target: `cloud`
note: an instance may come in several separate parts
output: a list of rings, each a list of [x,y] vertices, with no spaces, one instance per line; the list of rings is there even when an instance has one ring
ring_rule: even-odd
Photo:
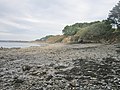
[[[116,3],[118,3],[119,0],[0,0],[0,39],[15,39],[20,40],[18,39],[25,40],[33,40],[37,38],[41,38],[43,36],[51,34],[61,34],[63,29],[65,25],[69,25],[78,22],[90,22],[90,21],[106,19],[108,15],[109,12]]]
[[[30,27],[26,25],[20,24],[13,21],[12,20],[0,19],[0,23],[5,24],[7,26],[16,27],[17,28],[26,29],[30,29]]]

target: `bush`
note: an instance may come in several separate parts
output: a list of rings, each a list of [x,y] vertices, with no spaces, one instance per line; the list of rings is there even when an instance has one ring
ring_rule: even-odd
[[[106,36],[106,34],[111,33],[112,33],[111,29],[111,25],[109,24],[104,23],[106,22],[100,22],[93,24],[87,27],[80,29],[76,34],[76,36],[80,36],[78,37],[86,39],[91,40],[95,38],[100,38]]]
[[[101,21],[94,21],[96,22],[86,23],[77,23],[69,26],[67,25],[62,31],[64,35],[68,36],[72,36],[76,34],[81,28],[83,28],[87,27],[96,23],[99,23]]]

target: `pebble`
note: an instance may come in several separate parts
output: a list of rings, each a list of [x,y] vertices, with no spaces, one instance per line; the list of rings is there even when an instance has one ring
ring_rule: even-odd
[[[112,45],[108,49],[113,51],[109,51],[110,56],[107,56],[107,46],[105,47],[101,47],[101,46],[93,50],[90,47],[86,49],[85,48],[81,50],[81,46],[77,46],[78,49],[73,49],[68,44],[67,48],[69,48],[64,50],[65,49],[55,50],[53,52],[51,48],[47,53],[47,49],[46,51],[42,50],[36,53],[36,48],[32,54],[33,56],[29,55],[29,49],[25,49],[25,51],[23,50],[21,54],[20,53],[18,54],[20,58],[28,57],[30,59],[26,61],[23,59],[19,59],[22,60],[18,63],[12,63],[16,60],[10,60],[10,61],[7,59],[5,64],[1,66],[0,73],[0,89],[3,90],[53,90],[120,90],[120,58],[119,58],[115,56],[120,56],[116,51]],[[44,51],[45,56],[46,57],[41,59],[41,55]],[[13,55],[9,55],[11,51],[8,53],[7,51],[8,56],[15,56]],[[52,52],[49,54],[53,56],[50,56],[49,56],[48,52]],[[47,59],[50,60],[48,64]],[[6,57],[5,57],[1,59],[6,59]],[[41,63],[40,60],[44,60]],[[23,53],[23,51],[26,52],[27,53]],[[60,61],[56,61],[58,60],[58,57]],[[60,53],[60,50],[61,50],[62,53]],[[38,54],[38,55],[35,54],[39,53]],[[51,60],[49,58],[51,57]],[[95,52],[93,51],[96,50]],[[114,49],[114,54],[113,52]],[[114,57],[111,56],[113,55]],[[33,59],[34,56],[34,60]]]

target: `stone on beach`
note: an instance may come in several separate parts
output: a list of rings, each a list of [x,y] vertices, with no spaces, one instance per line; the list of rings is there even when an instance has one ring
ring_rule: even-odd
[[[120,88],[120,54],[115,50],[120,50],[120,48],[119,48],[114,45],[89,44],[82,44],[64,45],[59,44],[57,45],[51,45],[43,47],[35,47],[16,49],[0,49],[0,90],[119,90]]]

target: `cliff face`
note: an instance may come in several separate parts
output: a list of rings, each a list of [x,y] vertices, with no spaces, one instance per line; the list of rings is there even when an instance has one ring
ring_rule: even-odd
[[[66,36],[62,35],[58,35],[50,37],[44,42],[51,43],[61,43],[62,41]]]
[[[108,34],[97,36],[93,36],[93,35],[82,37],[79,35],[68,36],[62,35],[58,35],[50,37],[44,41],[42,42],[51,43],[119,43],[120,41],[120,32],[113,32],[111,33],[107,35]]]

